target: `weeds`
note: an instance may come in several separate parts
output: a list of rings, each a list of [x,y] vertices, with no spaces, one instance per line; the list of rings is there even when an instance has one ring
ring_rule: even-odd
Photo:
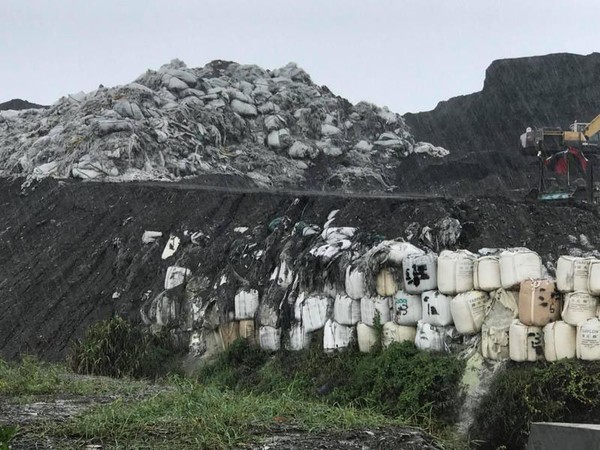
[[[10,445],[9,445],[12,440],[16,435],[18,431],[18,427],[14,426],[0,426],[0,450],[10,450]]]

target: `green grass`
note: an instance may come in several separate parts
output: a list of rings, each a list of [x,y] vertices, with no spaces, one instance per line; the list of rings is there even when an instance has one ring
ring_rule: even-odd
[[[299,400],[285,394],[277,396],[224,390],[214,386],[204,386],[194,382],[184,381],[179,383],[174,391],[164,392],[143,401],[134,403],[119,400],[109,405],[103,406],[72,420],[53,431],[65,437],[78,438],[85,442],[97,441],[118,447],[118,443],[127,443],[128,448],[179,448],[224,449],[254,440],[256,436],[282,424],[308,431],[341,430],[369,427],[400,425],[399,421],[394,420],[368,409],[332,406],[316,401]]]
[[[14,401],[26,402],[37,396],[70,395],[87,395],[85,396],[116,394],[121,395],[138,391],[149,384],[141,381],[130,381],[125,382],[107,377],[77,377],[66,366],[59,364],[51,364],[40,361],[33,357],[26,357],[18,363],[11,363],[0,360],[0,396],[10,397]]]

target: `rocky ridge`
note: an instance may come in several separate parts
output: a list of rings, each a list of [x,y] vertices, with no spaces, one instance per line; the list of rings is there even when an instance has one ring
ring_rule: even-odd
[[[443,157],[449,153],[444,149],[414,140],[401,116],[388,110],[365,102],[354,105],[330,92],[327,87],[314,84],[309,75],[293,63],[271,72],[256,66],[216,60],[201,68],[191,69],[177,59],[156,70],[149,70],[130,84],[65,96],[49,108],[0,112],[0,169],[2,174],[39,178],[48,176],[119,181],[142,180],[176,180],[207,174],[233,174],[246,180],[248,184],[267,188],[287,186],[349,190],[392,189],[394,176],[406,157]]]

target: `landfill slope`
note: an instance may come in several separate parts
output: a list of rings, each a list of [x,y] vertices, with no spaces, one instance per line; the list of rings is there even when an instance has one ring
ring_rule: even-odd
[[[22,181],[0,181],[0,300],[0,356],[11,359],[29,352],[53,361],[63,358],[72,339],[81,336],[88,325],[118,314],[140,323],[140,309],[164,290],[165,275],[169,266],[177,265],[189,268],[198,282],[197,288],[205,300],[219,298],[231,307],[236,290],[248,283],[266,293],[271,275],[280,264],[282,256],[294,257],[297,264],[318,275],[320,266],[308,253],[319,241],[319,236],[304,237],[294,234],[294,225],[300,222],[323,227],[331,210],[340,209],[334,221],[337,226],[357,227],[356,245],[366,245],[382,238],[405,238],[416,244],[438,250],[440,220],[451,218],[460,222],[460,235],[449,247],[468,248],[526,246],[540,253],[545,262],[555,261],[561,253],[580,254],[598,247],[600,228],[597,208],[548,205],[505,200],[502,196],[458,201],[446,199],[375,199],[358,197],[294,196],[272,193],[226,193],[120,183],[67,182],[48,179],[21,190]],[[160,259],[170,234],[181,238],[180,249],[170,259]],[[163,236],[151,244],[141,243],[144,231],[159,231]],[[286,218],[282,226],[269,227],[276,218]]]
[[[475,179],[478,188],[490,191],[535,187],[537,179],[537,167],[535,158],[526,158],[519,154],[519,136],[528,127],[558,127],[565,129],[575,121],[588,122],[600,113],[600,53],[593,53],[586,56],[566,53],[498,60],[492,62],[486,71],[483,89],[472,94],[459,96],[440,102],[432,111],[404,114],[404,118],[415,138],[448,148],[451,156],[444,161],[444,166],[455,173],[448,176],[448,183],[453,178],[463,184],[463,189],[473,191]]]

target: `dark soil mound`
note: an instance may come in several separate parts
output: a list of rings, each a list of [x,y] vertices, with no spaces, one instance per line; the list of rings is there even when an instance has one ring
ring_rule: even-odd
[[[25,100],[19,99],[13,99],[6,102],[0,104],[0,111],[5,110],[14,110],[35,109],[48,108],[48,106],[41,105],[29,102]]]

